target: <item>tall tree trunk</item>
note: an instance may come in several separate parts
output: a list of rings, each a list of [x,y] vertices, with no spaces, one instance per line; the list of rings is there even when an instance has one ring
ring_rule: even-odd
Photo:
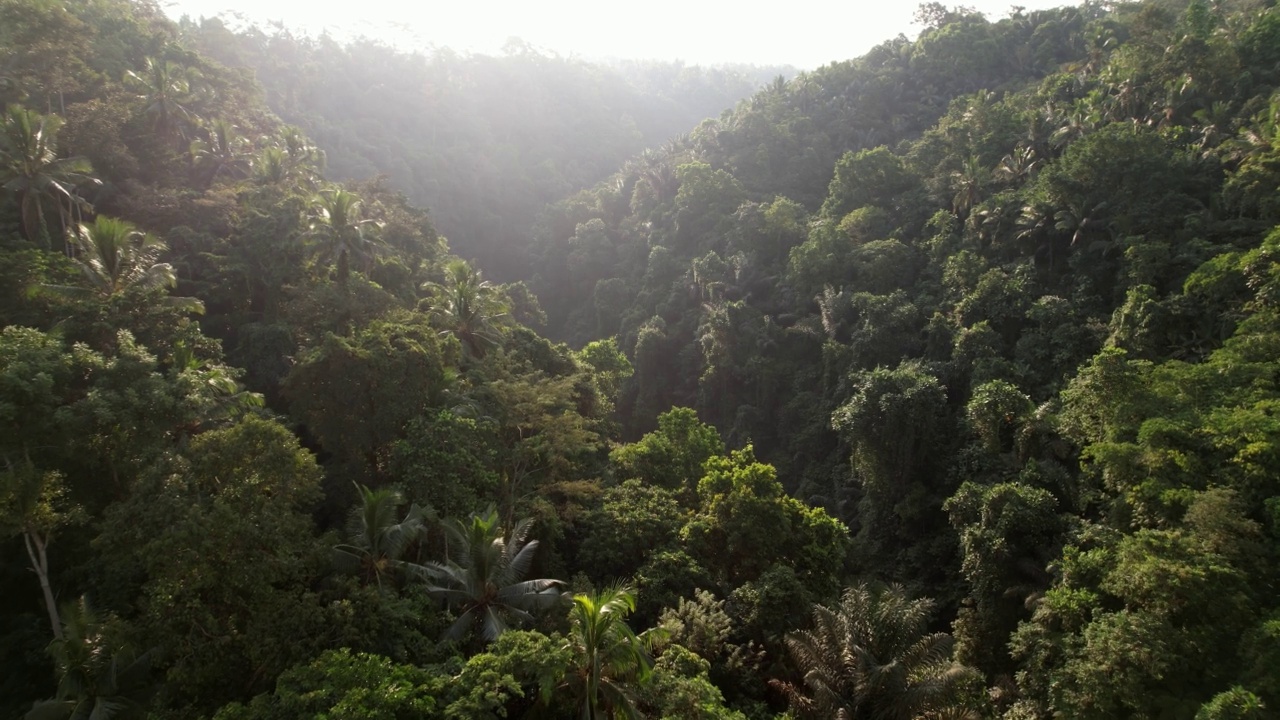
[[[47,610],[55,638],[60,641],[64,639],[62,625],[56,603],[49,581],[47,553],[47,538],[43,540],[35,530],[27,530],[22,534],[33,569],[38,576],[42,589]]]

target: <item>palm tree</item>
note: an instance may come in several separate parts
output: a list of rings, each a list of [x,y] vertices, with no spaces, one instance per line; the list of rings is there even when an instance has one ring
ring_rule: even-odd
[[[618,717],[637,718],[637,713],[627,688],[629,683],[644,683],[648,678],[653,665],[649,653],[655,644],[666,638],[666,631],[656,627],[637,636],[625,623],[625,617],[635,610],[635,595],[627,586],[612,586],[597,593],[573,595],[570,617],[571,627],[565,646],[576,655],[575,665],[561,686],[577,696],[581,720],[599,720]]]
[[[204,129],[205,137],[193,140],[188,148],[193,168],[203,173],[203,181],[210,185],[221,176],[232,178],[242,178],[247,175],[250,163],[251,141],[239,135],[234,125],[221,118],[212,121]]]
[[[50,247],[47,212],[51,207],[59,221],[59,235],[78,212],[91,209],[90,204],[76,193],[79,185],[99,183],[88,175],[92,170],[89,160],[79,157],[57,158],[57,134],[63,121],[55,115],[44,116],[16,105],[9,107],[4,119],[3,132],[0,136],[0,188],[15,194],[20,209],[23,229],[28,240]]]
[[[1041,166],[1041,160],[1037,158],[1035,151],[1030,145],[1019,143],[1012,152],[1004,156],[994,172],[995,177],[1000,180],[1014,184],[1032,179]]]
[[[482,279],[480,271],[473,269],[464,260],[454,260],[446,266],[444,283],[427,282],[423,287],[436,297],[430,311],[432,318],[444,328],[440,334],[452,334],[461,342],[464,352],[473,357],[483,357],[487,350],[500,342],[500,324],[508,318],[509,307],[498,289]]]
[[[184,377],[197,390],[205,404],[202,414],[202,423],[186,426],[193,434],[202,430],[202,426],[238,419],[254,409],[264,407],[265,401],[262,395],[245,390],[239,383],[234,369],[206,358],[199,357],[193,347],[184,340],[174,342],[169,360],[170,370],[175,377]],[[169,298],[173,300],[193,300],[186,298]]]
[[[260,184],[278,184],[288,181],[296,181],[300,186],[313,189],[325,164],[325,157],[323,152],[310,143],[298,128],[290,126],[283,129],[279,137],[275,138],[253,161],[252,167],[255,180]]]
[[[366,228],[379,226],[375,221],[361,218],[363,203],[359,196],[342,189],[332,189],[321,192],[316,199],[311,218],[310,233],[312,238],[318,241],[329,256],[331,262],[336,265],[338,283],[345,285],[350,273],[350,260],[353,256],[367,261],[373,254],[374,241],[366,233]]]
[[[952,202],[954,214],[958,217],[965,218],[973,207],[980,200],[983,187],[987,178],[990,174],[982,165],[980,158],[971,154],[962,163],[961,169],[951,173],[952,187],[956,190]]]
[[[791,657],[804,674],[804,690],[786,683],[776,683],[790,698],[792,709],[806,717],[888,720],[907,720],[946,709],[963,682],[973,677],[976,671],[952,662],[952,638],[944,633],[926,634],[925,629],[934,605],[930,599],[910,600],[900,585],[876,592],[864,584],[846,589],[838,606],[830,608],[818,605],[813,612],[814,629],[790,634],[785,639]]]
[[[551,608],[562,601],[561,581],[549,579],[522,580],[530,569],[539,541],[526,541],[533,519],[526,519],[516,524],[507,538],[503,536],[496,510],[491,506],[485,513],[471,516],[468,521],[454,520],[444,523],[444,529],[449,543],[444,563],[427,562],[423,567],[431,580],[428,591],[462,612],[446,633],[446,639],[458,640],[477,628],[483,641],[492,641],[509,628],[513,621],[531,621],[533,611]]]
[[[274,185],[279,184],[291,178],[292,174],[287,154],[283,149],[276,147],[265,147],[252,162],[253,178],[260,185]]]
[[[391,578],[398,572],[407,571],[421,576],[424,568],[402,559],[409,547],[425,533],[428,513],[416,504],[412,505],[403,519],[397,521],[397,509],[402,501],[399,493],[387,489],[375,490],[356,484],[361,502],[351,512],[347,526],[348,542],[334,547],[336,564],[342,569],[360,574],[366,582],[376,582],[381,590],[384,578]]]
[[[74,287],[48,285],[42,287],[70,296],[91,296],[103,300],[133,290],[149,291],[177,286],[176,276],[171,264],[155,262],[166,248],[163,242],[148,234],[141,232],[131,222],[99,215],[92,224],[82,222],[69,237],[74,248],[73,259],[80,268],[84,286]],[[190,312],[203,312],[203,305],[198,299],[183,297],[168,297],[166,303]]]
[[[194,116],[188,106],[195,98],[195,90],[202,77],[198,70],[184,66],[174,62],[147,56],[143,72],[127,71],[124,78],[125,84],[133,87],[145,104],[143,112],[148,117],[152,131],[167,134],[175,130],[183,134],[184,126],[194,121]]]
[[[107,624],[100,621],[83,597],[77,602],[64,605],[61,613],[64,619],[63,634],[50,646],[59,678],[57,694],[54,699],[36,703],[25,716],[25,720],[122,720],[145,717],[147,700],[153,687],[150,681],[153,651],[137,653],[113,636]]]
[[[1055,229],[1064,232],[1071,232],[1070,246],[1074,247],[1078,246],[1087,233],[1100,224],[1100,218],[1109,205],[1106,201],[1099,202],[1091,208],[1086,208],[1086,204],[1077,202],[1067,202],[1066,206],[1054,213]]]

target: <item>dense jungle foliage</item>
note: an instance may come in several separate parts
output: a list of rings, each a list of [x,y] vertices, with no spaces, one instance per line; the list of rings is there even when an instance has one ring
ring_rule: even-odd
[[[1280,698],[1280,9],[1267,0],[1096,2],[991,21],[968,10],[922,5],[920,38],[890,40],[862,57],[776,81],[717,117],[673,132],[668,124],[732,94],[737,78],[694,69],[664,82],[659,67],[628,75],[515,48],[506,58],[422,57],[190,21],[174,24],[147,0],[0,0],[0,619],[0,717],[291,720],[307,718],[1162,718],[1276,718]],[[481,264],[458,258],[412,194],[506,256],[509,285],[485,280]],[[383,175],[338,183],[325,177],[326,158],[345,176]]]

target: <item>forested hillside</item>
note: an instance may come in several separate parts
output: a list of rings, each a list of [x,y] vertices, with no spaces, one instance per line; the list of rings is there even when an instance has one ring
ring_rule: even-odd
[[[368,40],[343,46],[329,38],[298,37],[284,28],[253,28],[234,34],[217,18],[183,22],[183,40],[227,66],[249,68],[264,88],[267,105],[282,119],[303,129],[326,153],[328,175],[338,181],[383,175],[417,206],[430,208],[435,225],[462,257],[478,259],[487,272],[508,280],[528,273],[522,257],[532,240],[532,227],[542,207],[607,178],[627,158],[648,147],[656,147],[738,102],[780,75],[795,75],[791,68],[751,67],[702,68],[675,62],[621,62],[605,66],[547,54],[513,39],[502,56],[460,55],[444,49],[427,54],[406,54]]]
[[[1272,718],[1280,706],[1280,12],[1266,1],[1155,0],[1024,13],[994,22],[968,11],[923,5],[921,37],[892,39],[864,56],[772,83],[734,108],[628,159],[635,130],[613,135],[632,95],[609,71],[542,56],[409,58],[381,49],[171,22],[144,0],[0,0],[0,664],[0,717],[248,720],[363,718]],[[453,253],[426,209],[405,198],[433,182],[460,223],[541,216],[501,238],[533,238],[526,258],[503,246],[524,280],[500,286]],[[505,78],[536,94],[558,82],[600,113],[548,111],[534,127],[430,112],[419,83],[406,94],[371,78],[422,78],[440,71],[438,90],[484,116]],[[454,186],[450,172],[471,160],[490,178],[521,172],[511,192]],[[546,177],[560,193],[613,171],[601,183],[540,209]],[[340,107],[320,105],[314,79],[330,71]],[[572,151],[551,138],[576,138],[580,119],[602,134]],[[340,156],[354,175],[387,174],[337,183],[324,175]],[[731,78],[704,79],[710,98]]]

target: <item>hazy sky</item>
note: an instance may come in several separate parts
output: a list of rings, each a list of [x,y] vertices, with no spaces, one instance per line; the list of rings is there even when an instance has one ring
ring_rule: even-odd
[[[633,0],[615,3],[598,0],[363,0],[345,3],[304,0],[159,0],[171,16],[211,17],[229,11],[254,21],[281,21],[292,30],[316,33],[326,30],[340,39],[363,35],[385,40],[403,48],[435,46],[495,54],[512,36],[555,53],[593,58],[676,59],[699,64],[726,62],[794,65],[802,70],[857,56],[882,41],[903,33],[913,37],[920,29],[911,24],[917,2],[893,0],[774,0],[755,2],[727,2],[723,0]],[[1079,3],[1071,0],[969,0],[944,4],[962,4],[977,8],[993,19],[1006,16],[1012,4],[1031,10]]]

